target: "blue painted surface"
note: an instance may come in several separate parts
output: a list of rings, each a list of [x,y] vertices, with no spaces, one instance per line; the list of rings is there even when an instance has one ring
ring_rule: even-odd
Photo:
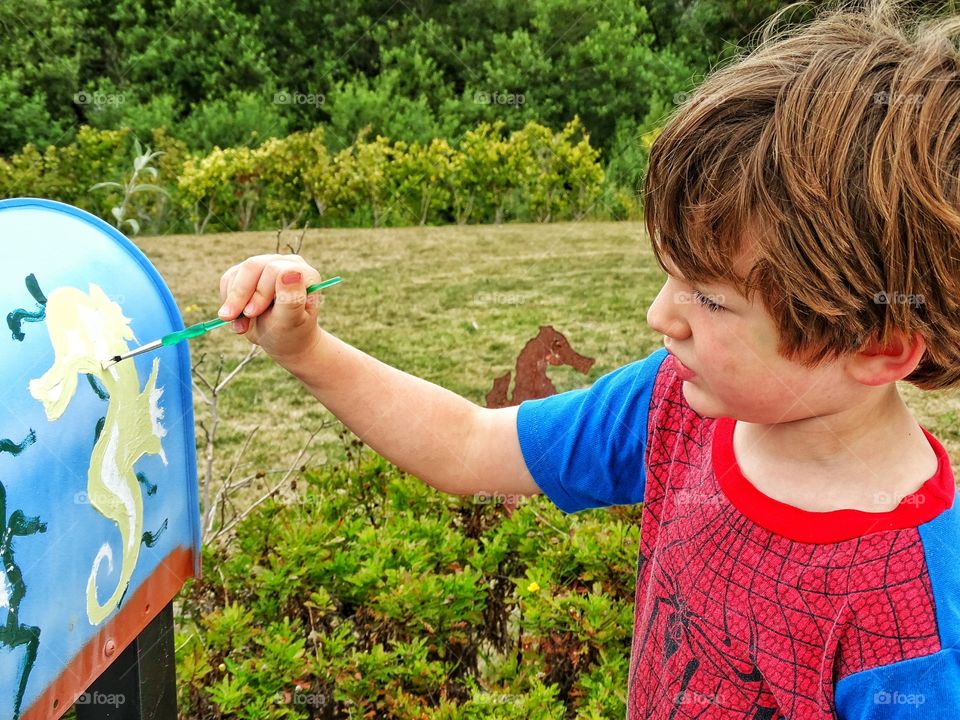
[[[48,422],[42,404],[31,396],[27,384],[53,366],[54,354],[46,324],[42,321],[22,323],[23,341],[16,341],[3,321],[0,342],[0,437],[19,443],[33,429],[37,440],[17,455],[0,452],[0,480],[6,492],[6,522],[15,511],[41,519],[46,531],[12,538],[12,555],[23,577],[25,594],[19,605],[18,623],[41,628],[36,661],[29,675],[21,710],[26,709],[60,674],[69,661],[100,629],[87,621],[86,584],[95,558],[103,542],[111,543],[115,562],[110,573],[104,563],[97,580],[104,601],[118,581],[122,554],[118,529],[86,501],[87,474],[97,421],[105,415],[107,406],[83,376],[64,415]],[[32,273],[46,296],[67,285],[88,293],[92,282],[123,308],[139,344],[183,328],[181,316],[163,280],[144,255],[118,231],[88,213],[60,203],[34,199],[0,200],[0,269],[3,316],[16,309],[36,310],[37,304],[25,286],[25,278]],[[159,357],[157,387],[163,390],[159,403],[164,412],[162,445],[168,464],[157,455],[143,456],[134,467],[158,488],[153,496],[143,492],[143,530],[154,531],[166,520],[169,525],[152,549],[143,544],[123,605],[176,546],[194,548],[199,559],[200,529],[188,343],[182,343],[125,361],[136,363],[141,389],[147,381],[154,358]],[[16,691],[16,678],[8,670],[22,664],[23,648],[0,648],[0,715]],[[9,621],[9,608],[0,606],[0,628]],[[157,607],[142,619],[145,626],[161,608]]]

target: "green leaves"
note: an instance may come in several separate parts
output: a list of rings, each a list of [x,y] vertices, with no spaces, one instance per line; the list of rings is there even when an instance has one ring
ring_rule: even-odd
[[[298,501],[265,503],[242,522],[232,552],[205,557],[205,580],[192,582],[183,597],[182,625],[195,630],[182,645],[178,668],[186,717],[221,716],[243,718],[371,717],[439,720],[443,718],[555,718],[574,713],[586,717],[611,717],[624,714],[638,528],[609,511],[564,515],[542,497],[525,500],[508,516],[496,502],[442,495],[366,450],[344,463],[308,472]]]
[[[505,137],[504,123],[482,124],[466,134],[456,146],[438,138],[426,144],[393,141],[379,134],[371,139],[366,128],[353,143],[332,156],[328,151],[323,128],[267,141],[259,147],[214,148],[207,156],[188,156],[179,180],[179,203],[192,217],[196,232],[252,228],[259,217],[261,225],[288,227],[306,221],[316,224],[393,226],[442,222],[501,222],[507,219],[549,221],[581,218],[595,210],[604,180],[598,151],[592,147],[577,118],[557,132],[533,122]]]

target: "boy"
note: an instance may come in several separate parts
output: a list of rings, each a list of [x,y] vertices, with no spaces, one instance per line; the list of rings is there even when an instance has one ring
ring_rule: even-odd
[[[603,377],[590,388],[490,411],[369,357],[317,327],[317,299],[303,292],[320,274],[296,256],[253,257],[223,274],[221,316],[273,356],[364,441],[394,463],[446,493],[544,493],[564,511],[644,501],[628,701],[629,718],[847,718],[960,717],[960,527],[950,460],[940,443],[915,421],[896,389],[901,378],[927,390],[960,385],[960,57],[948,34],[960,30],[958,17],[913,35],[900,29],[895,6],[881,1],[867,8],[826,12],[799,30],[773,35],[767,27],[755,52],[709,77],[693,99],[679,109],[652,147],[645,191],[647,228],[667,280],[646,316],[666,347]]]

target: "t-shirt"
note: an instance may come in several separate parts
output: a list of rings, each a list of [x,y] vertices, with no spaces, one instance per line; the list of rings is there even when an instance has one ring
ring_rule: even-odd
[[[741,474],[733,450],[733,418],[702,418],[684,400],[681,382],[665,349],[601,377],[592,387],[521,403],[516,420],[520,446],[529,471],[545,495],[565,512],[644,501],[627,703],[627,718],[694,718],[805,719],[960,718],[960,516],[954,504],[955,480],[943,445],[922,428],[939,461],[937,473],[888,513],[849,510],[815,513],[789,506],[761,493]]]

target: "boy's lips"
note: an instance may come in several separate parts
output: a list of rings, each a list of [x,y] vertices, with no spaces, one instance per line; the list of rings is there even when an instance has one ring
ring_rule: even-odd
[[[670,355],[674,364],[675,371],[677,375],[681,380],[688,381],[696,377],[696,373],[682,363],[678,357],[671,352]]]

